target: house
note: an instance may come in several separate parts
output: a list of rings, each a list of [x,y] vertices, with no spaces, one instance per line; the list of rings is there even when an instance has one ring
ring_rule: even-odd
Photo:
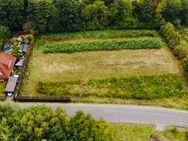
[[[9,53],[1,53],[0,56],[0,81],[7,81],[8,79],[11,75],[14,67],[14,65],[16,61],[16,57],[13,56]]]

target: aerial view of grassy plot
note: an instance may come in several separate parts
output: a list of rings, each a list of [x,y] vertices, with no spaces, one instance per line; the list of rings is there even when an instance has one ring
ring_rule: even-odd
[[[26,96],[70,96],[73,102],[102,103],[134,104],[151,105],[164,106],[178,108],[186,108],[187,104],[186,100],[187,96],[185,92],[182,68],[179,63],[169,50],[164,42],[155,30],[105,30],[103,31],[85,32],[65,34],[52,34],[42,35],[37,38],[27,72],[27,76],[24,81],[21,95]]]

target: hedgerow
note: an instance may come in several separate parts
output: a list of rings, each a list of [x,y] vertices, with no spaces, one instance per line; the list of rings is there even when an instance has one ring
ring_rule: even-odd
[[[57,82],[38,82],[37,86],[36,87],[37,92],[41,94],[52,95],[66,95],[74,97],[84,97],[88,96],[105,97],[121,98],[136,99],[143,99],[147,100],[152,99],[157,99],[173,97],[178,96],[183,96],[185,93],[183,89],[183,87],[180,80],[179,79],[176,75],[170,74],[170,75],[148,76],[136,76],[125,78],[110,78],[102,80],[90,80],[86,82],[80,81]]]
[[[94,31],[77,32],[73,33],[64,33],[48,34],[40,36],[39,39],[47,40],[51,40],[56,41],[70,39],[74,38],[78,39],[83,38],[110,38],[127,37],[139,37],[148,36],[152,37],[157,36],[157,32],[154,30],[136,30],[132,29],[134,30],[110,30]]]
[[[48,44],[43,46],[43,53],[47,54],[48,53],[69,53],[85,51],[89,51],[106,50],[111,50],[128,49],[140,49],[155,48],[160,48],[160,42],[158,39],[146,38],[142,38],[140,39],[120,40],[112,41],[103,41],[97,42],[99,41],[94,42],[90,42],[72,43],[66,43]]]
[[[174,49],[176,45],[177,46],[180,42],[180,39],[181,37],[178,31],[176,31],[175,27],[172,25],[174,24],[172,24],[168,22],[169,23],[164,23],[160,28],[160,33],[164,38],[168,44],[170,48]]]

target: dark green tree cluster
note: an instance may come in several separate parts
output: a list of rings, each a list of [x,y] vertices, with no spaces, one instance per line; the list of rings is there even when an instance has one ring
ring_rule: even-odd
[[[182,24],[187,25],[188,23],[187,19],[188,11],[188,0],[139,0],[135,1],[127,0],[0,0],[0,25],[8,26],[12,30],[21,30],[23,24],[29,22],[34,22],[39,32],[70,32],[82,30],[91,30],[113,28],[117,29],[132,28],[154,28],[159,26],[159,18],[162,18],[178,26]]]
[[[57,109],[54,111],[50,108],[43,106],[37,106],[39,107],[34,107],[27,109],[20,109],[14,110],[10,107],[0,107],[0,140],[3,141],[27,140],[28,141],[47,141],[45,140],[52,141],[105,141],[109,139],[110,133],[110,129],[108,125],[103,120],[98,121],[94,120],[90,115],[83,114],[82,112],[77,112],[74,117],[69,117],[62,109]]]

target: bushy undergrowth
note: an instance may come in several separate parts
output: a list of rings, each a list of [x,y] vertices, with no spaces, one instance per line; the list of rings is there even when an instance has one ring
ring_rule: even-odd
[[[169,23],[165,23],[161,26],[160,31],[160,33],[164,38],[168,44],[170,48],[174,49],[176,45],[177,46],[179,43],[180,45],[180,39],[181,37],[178,31],[176,31],[175,26],[174,28],[173,24]]]
[[[110,38],[127,37],[133,37],[148,36],[152,37],[157,36],[157,32],[154,30],[103,30],[99,31],[87,31],[83,32],[67,33],[61,33],[51,34],[41,35],[39,39],[53,40],[54,41],[70,39],[75,38]]]
[[[135,39],[115,41],[109,41],[91,42],[73,43],[61,43],[44,45],[43,48],[43,53],[69,53],[85,51],[110,50],[128,49],[135,49],[160,48],[160,42],[158,39],[146,38],[142,38],[140,39]]]
[[[90,80],[86,82],[80,81],[57,82],[38,82],[36,89],[39,93],[43,94],[52,95],[65,95],[83,97],[89,96],[106,97],[120,98],[137,99],[147,99],[145,100],[154,99],[158,99],[184,95],[185,93],[182,86],[181,82],[177,76],[172,74],[170,75],[148,76],[136,76],[125,78],[112,78],[101,80]]]

